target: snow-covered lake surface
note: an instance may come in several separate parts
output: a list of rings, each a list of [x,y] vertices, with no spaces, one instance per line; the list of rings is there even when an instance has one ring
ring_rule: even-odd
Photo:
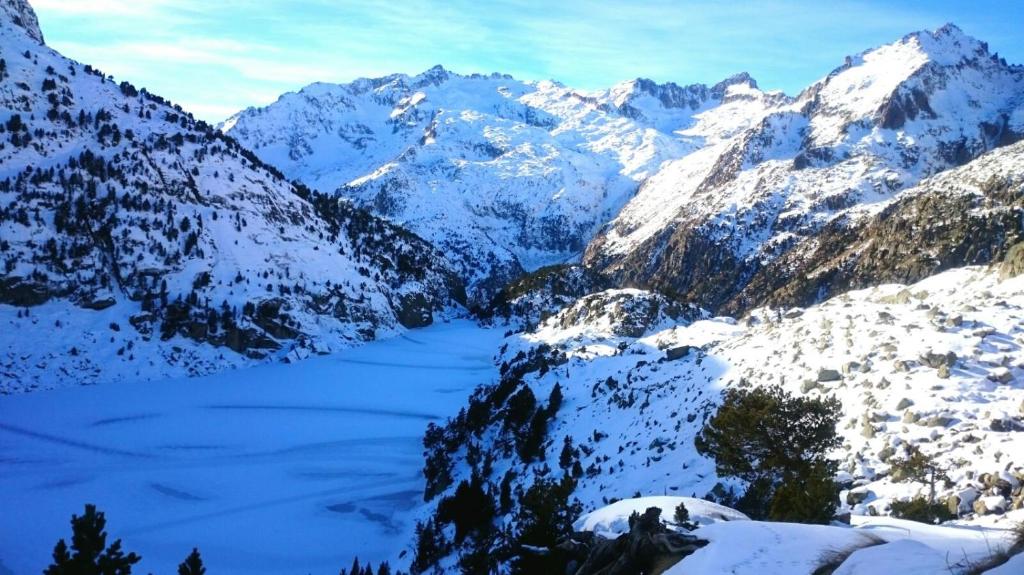
[[[109,537],[123,539],[126,549],[143,555],[139,573],[170,574],[194,546],[199,546],[209,570],[219,575],[263,573],[335,574],[355,556],[375,562],[396,557],[411,540],[415,510],[422,502],[422,436],[427,424],[455,414],[475,386],[498,377],[491,357],[503,333],[462,321],[411,331],[407,335],[292,365],[271,365],[200,378],[145,384],[116,384],[81,387],[0,398],[0,575],[42,572],[57,539],[70,536],[70,517],[92,502],[107,514]]]

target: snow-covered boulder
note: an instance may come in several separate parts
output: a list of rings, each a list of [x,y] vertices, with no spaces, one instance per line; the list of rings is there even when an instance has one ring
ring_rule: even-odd
[[[689,513],[689,521],[699,526],[709,525],[720,521],[745,521],[750,519],[745,515],[725,506],[697,498],[674,496],[651,496],[625,499],[585,514],[572,525],[575,531],[589,531],[608,538],[615,538],[629,532],[629,519],[632,514],[642,514],[651,507],[661,509],[661,520],[673,525],[676,509],[682,503]]]

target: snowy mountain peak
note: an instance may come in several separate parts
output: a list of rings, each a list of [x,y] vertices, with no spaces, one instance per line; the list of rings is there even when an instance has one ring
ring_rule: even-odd
[[[446,81],[451,77],[452,73],[440,65],[436,65],[415,77],[414,85],[420,85],[427,84],[436,86]]]
[[[816,148],[833,147],[861,132],[856,127],[907,130],[908,123],[923,121],[934,125],[920,128],[935,133],[973,129],[983,122],[993,123],[993,118],[977,111],[988,109],[1011,115],[1021,102],[1021,90],[1024,85],[1024,68],[1011,65],[989,53],[987,44],[969,36],[953,24],[948,24],[936,30],[914,32],[892,43],[847,57],[845,63],[802,93],[798,100],[810,106],[806,111],[813,116],[811,140]]]
[[[748,72],[741,72],[728,77],[711,87],[711,94],[721,99],[730,89],[738,86],[756,90],[758,89],[758,85],[755,79]]]
[[[961,29],[953,23],[948,23],[933,31],[919,31],[911,34],[904,38],[904,42],[911,41],[916,42],[919,49],[928,55],[930,60],[945,65],[953,65],[961,61],[989,55],[987,43],[978,40],[968,35]]]
[[[626,115],[636,115],[639,111],[632,105],[638,100],[648,97],[656,99],[662,108],[696,110],[702,107],[709,101],[720,101],[726,99],[732,89],[738,88],[744,91],[758,91],[758,84],[746,71],[729,77],[711,86],[699,83],[681,86],[672,82],[660,84],[650,79],[639,78],[618,84],[608,91],[608,95],[615,106]]]
[[[0,0],[0,23],[10,22],[26,31],[29,36],[41,44],[44,43],[43,35],[39,26],[37,17],[33,9],[27,0]]]

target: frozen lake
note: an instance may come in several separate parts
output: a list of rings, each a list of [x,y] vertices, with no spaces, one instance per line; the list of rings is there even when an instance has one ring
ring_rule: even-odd
[[[0,398],[0,575],[42,573],[58,538],[69,538],[71,513],[81,513],[85,503],[95,503],[107,516],[110,539],[123,538],[125,549],[142,554],[139,573],[172,574],[194,545],[199,547],[209,571],[218,575],[265,573],[335,574],[358,554],[361,560],[393,559],[412,541],[413,517],[422,501],[422,435],[428,423],[456,414],[474,387],[498,377],[491,360],[503,332],[462,321],[411,331],[407,335],[292,365],[271,365],[194,379],[130,385],[117,384],[73,388]]]

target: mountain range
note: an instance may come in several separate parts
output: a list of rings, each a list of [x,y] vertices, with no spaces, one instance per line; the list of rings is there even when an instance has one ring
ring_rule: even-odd
[[[869,222],[902,211],[904,193],[929,178],[1024,136],[1024,68],[1010,65],[952,24],[931,32],[919,32],[855,56],[795,97],[760,90],[748,74],[738,74],[713,86],[664,84],[638,79],[598,92],[580,92],[553,82],[521,82],[504,75],[462,76],[437,67],[415,77],[397,75],[339,85],[315,84],[263,108],[247,109],[220,127],[289,176],[325,193],[348,199],[425,237],[453,257],[476,305],[485,305],[510,279],[548,265],[579,261],[615,284],[655,289],[716,311],[738,314],[760,305],[806,304],[842,288],[869,286],[872,280],[823,275],[819,284],[798,289],[779,274],[805,276],[834,246],[829,238],[859,230]],[[914,281],[942,267],[924,267],[893,278]],[[963,263],[979,263],[1000,257],[1002,244]],[[880,264],[871,274],[887,273]]]

